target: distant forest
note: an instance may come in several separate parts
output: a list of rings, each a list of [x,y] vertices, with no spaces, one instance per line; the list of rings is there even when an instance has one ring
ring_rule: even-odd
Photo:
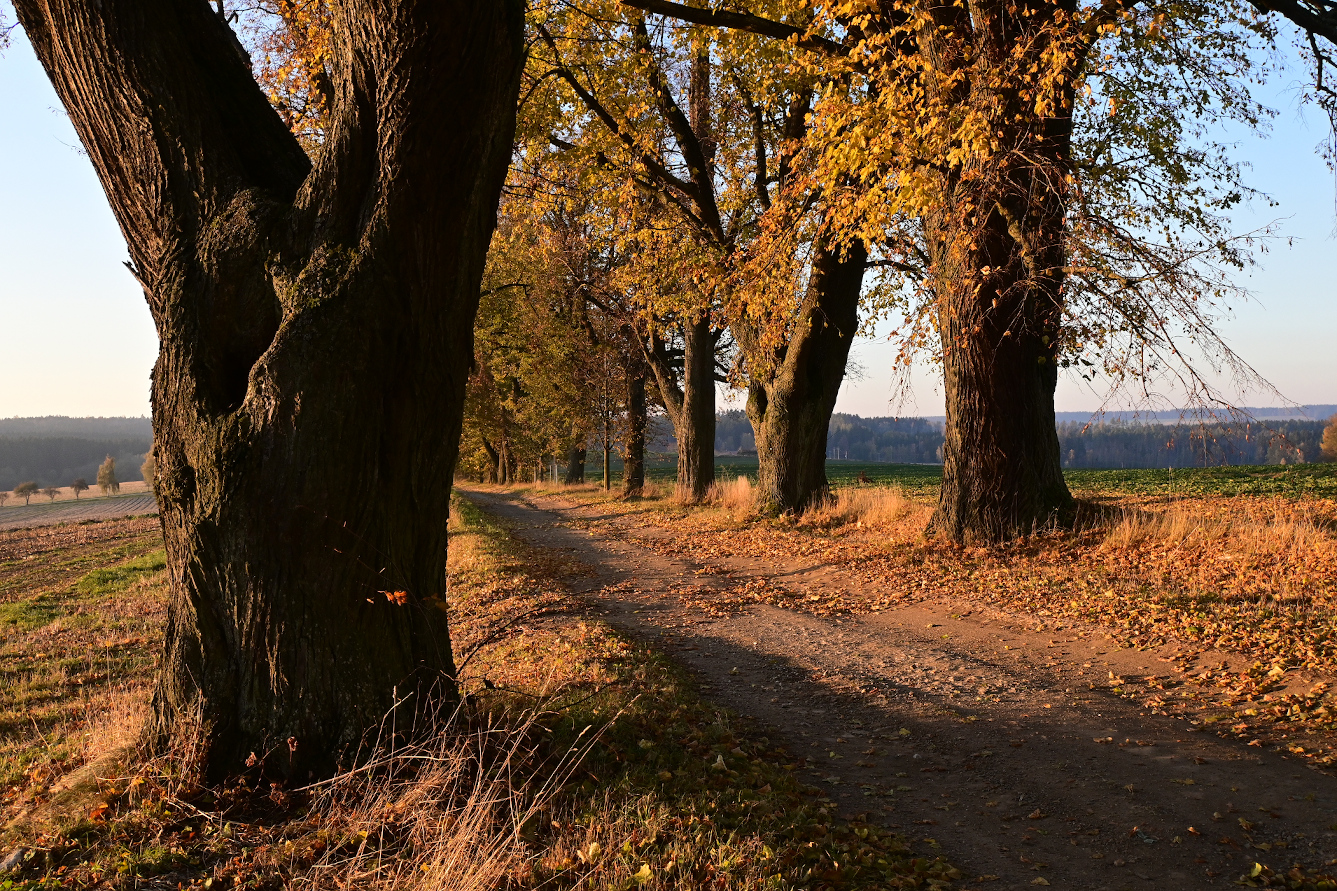
[[[1325,421],[1279,420],[1239,427],[1227,424],[1154,424],[1118,420],[1103,423],[1061,422],[1057,427],[1066,469],[1194,467],[1220,465],[1307,463],[1320,460],[1319,445]],[[78,476],[93,484],[98,467],[107,455],[116,457],[118,478],[123,483],[143,479],[139,468],[153,441],[149,418],[46,418],[0,419],[0,492],[31,479],[43,486],[67,486]],[[942,428],[938,419],[871,417],[837,413],[832,416],[828,437],[828,459],[898,463],[941,464]],[[717,418],[716,452],[720,454],[755,454],[754,434],[743,410],[723,411]],[[656,437],[655,449],[671,453],[677,448],[670,433]]]
[[[939,449],[943,440],[941,424],[921,418],[865,418],[855,415],[837,413],[832,416],[828,432],[828,458],[897,463],[940,463]],[[756,451],[754,434],[744,412],[735,410],[722,413],[717,417],[716,436],[716,452],[723,454],[750,454]]]
[[[118,481],[123,483],[142,480],[141,465],[151,447],[152,437],[150,420],[146,418],[85,418],[47,417],[40,418],[0,419],[0,491],[9,491],[21,482],[33,481],[42,486],[65,487],[81,476],[91,485],[95,485],[97,469],[108,454],[116,459]]]
[[[1278,420],[1240,426],[1228,424],[1159,424],[1118,421],[1102,423],[1063,422],[1057,425],[1065,467],[1074,469],[1191,467],[1225,465],[1310,463],[1320,460],[1319,445],[1326,421]],[[828,432],[828,458],[875,462],[910,463],[940,463],[943,438],[941,423],[923,418],[863,418],[856,415],[834,414]],[[756,441],[743,411],[721,412],[717,419],[716,452],[723,454],[754,454]]]

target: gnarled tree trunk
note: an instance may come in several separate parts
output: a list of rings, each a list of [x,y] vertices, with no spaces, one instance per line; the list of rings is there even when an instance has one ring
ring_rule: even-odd
[[[587,455],[587,450],[583,439],[573,442],[568,452],[565,472],[563,482],[568,485],[585,483],[585,471]]]
[[[488,460],[488,464],[482,482],[495,484],[499,481],[500,453],[486,438],[482,438],[481,441]]]
[[[628,427],[624,451],[624,473],[623,496],[639,495],[645,486],[645,455],[647,416],[646,371],[641,363],[633,362],[628,373],[627,385],[628,393]]]
[[[678,451],[676,497],[687,503],[698,503],[705,499],[714,480],[715,399],[715,354],[718,336],[712,327],[709,315],[704,313],[699,318],[683,324],[684,354],[681,380],[677,377],[662,341],[652,336],[646,356],[654,375],[677,440]]]
[[[828,428],[858,323],[858,309],[868,252],[860,241],[843,253],[825,242],[815,248],[806,295],[789,341],[750,379],[746,411],[753,428],[759,457],[758,502],[763,509],[774,512],[803,511],[828,491],[825,467]]]
[[[17,0],[18,15],[76,126],[122,229],[162,341],[152,389],[159,496],[172,591],[165,659],[154,697],[154,727],[160,741],[202,719],[210,777],[241,771],[251,753],[296,780],[333,770],[399,699],[418,711],[454,696],[453,663],[444,609],[446,524],[481,275],[511,145],[522,50],[522,8],[518,2],[335,0],[334,99],[324,144],[313,166],[264,97],[234,37],[204,0]]]
[[[931,526],[936,532],[958,542],[992,542],[1030,533],[1049,522],[1066,520],[1074,505],[1062,473],[1060,445],[1055,426],[1056,351],[1061,322],[1064,244],[1063,202],[1051,184],[1063,182],[1064,165],[1057,161],[1047,169],[1036,163],[1016,165],[1003,180],[1005,189],[960,189],[957,203],[929,222],[930,247],[936,269],[947,410],[942,488]]]

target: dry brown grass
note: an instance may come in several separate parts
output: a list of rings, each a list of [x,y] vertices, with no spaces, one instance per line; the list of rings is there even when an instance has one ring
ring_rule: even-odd
[[[1204,512],[1200,504],[1174,503],[1161,510],[1125,509],[1110,525],[1104,536],[1105,549],[1122,549],[1155,547],[1188,549],[1217,548],[1220,556],[1304,562],[1331,559],[1336,556],[1334,541],[1311,512],[1293,502],[1277,500],[1263,502],[1237,499],[1228,512]]]
[[[712,483],[708,491],[706,503],[721,508],[730,513],[748,513],[754,508],[757,494],[750,478],[743,475],[730,479],[722,479]]]
[[[647,478],[638,492],[632,493],[633,497],[637,497],[648,500],[657,500],[668,496],[666,495],[672,490]]]
[[[304,873],[303,879],[319,887],[357,887],[403,891],[474,891],[508,886],[509,880],[530,875],[535,854],[527,842],[545,809],[567,780],[590,745],[588,738],[558,757],[547,770],[535,770],[535,762],[544,760],[541,743],[548,734],[533,711],[494,725],[460,732],[469,724],[457,716],[445,722],[443,729],[425,742],[396,749],[322,785],[311,805],[331,842]]]
[[[932,509],[908,499],[900,488],[859,486],[836,489],[820,503],[807,512],[804,520],[818,526],[853,525],[857,528],[875,528],[884,530],[889,527],[904,526],[918,532],[926,522]]]

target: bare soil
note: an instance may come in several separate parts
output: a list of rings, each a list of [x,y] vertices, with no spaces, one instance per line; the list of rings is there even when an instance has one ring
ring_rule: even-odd
[[[710,698],[756,720],[792,754],[793,767],[840,804],[847,816],[864,814],[902,832],[926,853],[942,853],[967,873],[962,888],[1186,889],[1230,887],[1258,861],[1275,869],[1323,867],[1337,858],[1337,779],[1299,758],[1217,734],[1190,703],[1179,716],[1161,714],[1113,691],[1126,676],[1161,689],[1189,684],[1193,669],[1169,647],[1145,651],[1121,648],[1097,627],[1070,626],[1062,632],[1036,633],[1029,617],[938,596],[869,615],[824,617],[761,604],[741,608],[723,593],[746,578],[801,593],[868,584],[840,567],[780,558],[715,561],[708,567],[655,552],[645,540],[672,533],[554,495],[514,496],[471,488],[465,496],[513,525],[520,539],[581,564],[565,581],[609,622],[657,644],[695,672]],[[1231,661],[1227,653],[1198,655],[1197,665]]]

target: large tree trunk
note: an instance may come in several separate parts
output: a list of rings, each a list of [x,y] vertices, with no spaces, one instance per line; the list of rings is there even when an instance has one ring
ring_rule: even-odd
[[[1062,316],[1061,300],[1064,234],[1061,199],[1045,183],[1062,181],[1062,166],[1044,170],[1028,166],[1010,171],[1011,194],[968,194],[929,226],[931,244],[937,244],[936,269],[947,411],[942,489],[930,528],[957,542],[993,542],[1030,533],[1047,523],[1065,520],[1074,505],[1062,473],[1060,445],[1055,426],[1056,351]],[[971,222],[973,208],[984,222]]]
[[[645,483],[645,454],[647,419],[646,373],[644,367],[638,362],[633,362],[628,375],[628,429],[624,452],[624,475],[623,496],[640,495]]]
[[[482,438],[481,441],[488,460],[488,464],[483,482],[495,484],[499,481],[500,452],[486,438]]]
[[[989,543],[1023,535],[1070,515],[1074,503],[1063,479],[1054,408],[1066,258],[1067,191],[1071,182],[1072,87],[1044,117],[1037,114],[1040,104],[1025,90],[1006,92],[962,74],[954,64],[971,58],[977,70],[1006,70],[1022,63],[1017,54],[1024,49],[1042,71],[1061,18],[1074,14],[1076,3],[1064,2],[1026,8],[993,1],[978,8],[940,7],[938,28],[922,33],[924,51],[938,62],[940,98],[975,111],[998,127],[996,146],[943,175],[940,207],[923,218],[931,285],[936,295],[946,400],[943,482],[931,529],[953,541]],[[1065,65],[1081,65],[1078,55],[1067,55]],[[1074,71],[1057,82],[1077,83]]]
[[[679,409],[674,427],[678,445],[676,495],[682,502],[699,503],[705,499],[714,480],[714,449],[716,414],[716,398],[714,370],[716,339],[707,314],[684,326],[684,368]]]
[[[644,354],[653,374],[676,438],[678,451],[676,497],[688,503],[697,503],[705,499],[714,478],[715,395],[714,363],[717,335],[712,329],[708,314],[695,321],[684,324],[684,353],[681,379],[676,373],[664,343],[652,333]]]
[[[564,483],[568,485],[581,484],[585,483],[585,471],[587,455],[587,450],[584,440],[574,440],[568,451]]]
[[[152,388],[159,495],[172,592],[164,663],[154,695],[154,737],[163,742],[201,722],[209,777],[241,771],[252,752],[272,771],[300,779],[334,770],[400,699],[420,715],[454,697],[453,664],[444,608],[446,524],[481,275],[511,144],[523,47],[520,3],[336,1],[333,61],[336,100],[314,168],[263,96],[232,34],[203,0],[17,0],[19,16],[79,132],[120,224],[162,340]]]
[[[758,504],[766,512],[802,511],[826,494],[828,486],[825,470],[828,429],[858,323],[858,310],[867,258],[865,246],[859,241],[844,253],[824,243],[816,247],[807,291],[789,342],[768,362],[757,359],[757,370],[750,381],[746,411],[753,428],[759,457]]]

